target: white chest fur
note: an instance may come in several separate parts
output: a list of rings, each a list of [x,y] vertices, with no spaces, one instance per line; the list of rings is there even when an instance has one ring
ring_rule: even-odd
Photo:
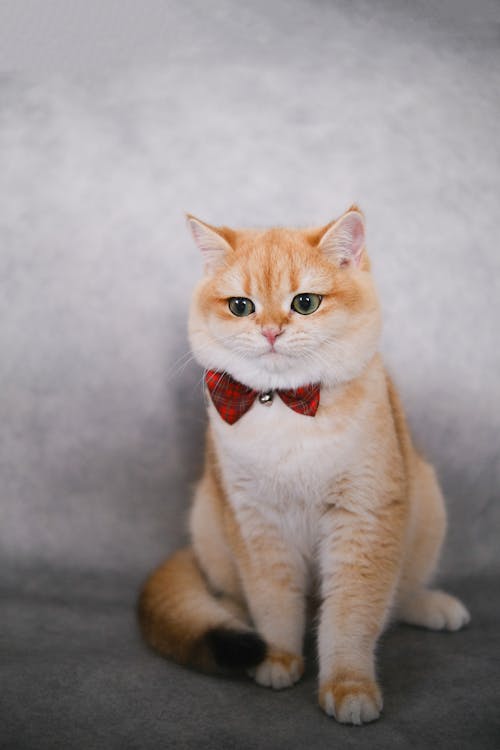
[[[359,413],[356,419],[347,418],[344,412],[336,414],[334,403],[339,394],[322,391],[320,407],[315,417],[298,414],[285,405],[277,394],[269,407],[256,401],[249,411],[232,426],[225,423],[210,402],[209,412],[224,482],[229,500],[243,528],[258,518],[279,530],[281,536],[308,559],[314,554],[319,516],[332,495],[337,477],[350,468],[358,455],[362,420]]]

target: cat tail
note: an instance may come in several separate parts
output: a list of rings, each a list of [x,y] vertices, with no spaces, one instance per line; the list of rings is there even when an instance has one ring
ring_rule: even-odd
[[[238,616],[222,598],[217,598],[210,590],[191,548],[186,547],[177,552],[150,575],[139,597],[138,612],[141,629],[147,642],[163,655],[179,663],[210,672],[247,669],[255,666],[265,659],[267,647],[265,641]]]

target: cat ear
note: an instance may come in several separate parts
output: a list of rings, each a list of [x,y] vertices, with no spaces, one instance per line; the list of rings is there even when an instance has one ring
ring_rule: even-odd
[[[365,224],[363,216],[357,207],[353,206],[324,233],[319,243],[319,247],[331,261],[340,266],[353,265],[359,267],[365,243]]]
[[[187,221],[197,245],[201,251],[205,266],[205,270],[209,273],[213,273],[216,269],[224,264],[225,258],[228,253],[232,252],[232,247],[226,240],[215,228],[208,225],[191,215],[187,213]]]

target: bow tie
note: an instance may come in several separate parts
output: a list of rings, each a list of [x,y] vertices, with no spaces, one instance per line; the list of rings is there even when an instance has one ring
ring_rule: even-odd
[[[230,375],[212,370],[208,370],[205,375],[205,381],[210,393],[211,398],[216,408],[223,420],[232,425],[250,409],[257,397],[264,404],[272,404],[273,391],[261,393],[246,386],[233,379]],[[320,399],[320,383],[303,386],[296,389],[275,390],[275,391],[286,405],[297,413],[313,417],[316,413]]]

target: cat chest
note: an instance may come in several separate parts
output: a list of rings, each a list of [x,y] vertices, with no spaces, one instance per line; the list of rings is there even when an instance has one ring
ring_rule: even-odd
[[[300,560],[313,563],[320,535],[320,520],[328,503],[332,502],[338,477],[350,468],[357,457],[356,448],[359,443],[359,430],[354,423],[337,422],[329,409],[319,410],[314,418],[296,413],[276,398],[270,407],[255,403],[249,411],[232,426],[224,422],[213,406],[209,404],[209,413],[221,471],[228,499],[245,534],[260,535],[265,527],[285,542],[289,550],[294,550]]]
[[[283,404],[278,398],[269,407],[257,403],[234,425],[226,425],[210,404],[210,416],[220,464],[230,496],[240,495],[270,504],[281,506],[287,502],[323,505],[337,477],[348,469],[354,458],[355,434],[343,425],[337,425],[330,415],[311,417],[296,413]]]

